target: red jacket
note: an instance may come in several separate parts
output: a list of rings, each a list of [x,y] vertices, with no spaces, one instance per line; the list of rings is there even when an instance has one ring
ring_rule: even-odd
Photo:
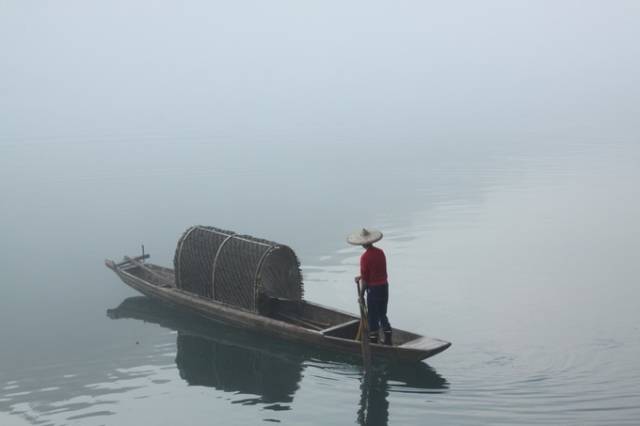
[[[360,259],[361,279],[369,286],[374,286],[388,283],[387,282],[386,258],[384,252],[377,247],[371,246],[363,253]]]

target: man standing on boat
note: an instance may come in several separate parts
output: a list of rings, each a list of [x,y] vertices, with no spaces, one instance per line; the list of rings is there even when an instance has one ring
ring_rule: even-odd
[[[348,236],[347,243],[354,245],[361,245],[365,250],[360,259],[360,275],[355,278],[356,283],[360,284],[362,292],[367,291],[367,300],[369,331],[369,338],[371,343],[378,343],[380,326],[384,331],[384,345],[392,345],[392,330],[387,317],[388,293],[388,280],[386,266],[386,258],[384,252],[379,248],[372,245],[383,238],[383,233],[374,229],[363,229],[355,232]]]

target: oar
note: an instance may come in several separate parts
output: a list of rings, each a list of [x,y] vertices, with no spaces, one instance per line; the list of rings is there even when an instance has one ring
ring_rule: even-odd
[[[371,355],[369,343],[369,334],[368,321],[367,310],[360,287],[361,281],[356,283],[356,287],[358,295],[358,300],[360,312],[360,336],[362,353],[363,361],[365,372],[370,370],[371,364]]]

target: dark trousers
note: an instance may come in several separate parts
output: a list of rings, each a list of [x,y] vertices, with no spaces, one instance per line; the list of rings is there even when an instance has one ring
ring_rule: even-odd
[[[367,304],[368,312],[369,332],[377,332],[381,326],[384,331],[391,331],[391,326],[387,317],[388,293],[388,284],[380,285],[367,287]]]

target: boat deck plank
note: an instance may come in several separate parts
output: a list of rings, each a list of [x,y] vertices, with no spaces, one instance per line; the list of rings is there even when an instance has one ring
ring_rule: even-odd
[[[442,340],[424,336],[419,338],[409,341],[399,346],[401,348],[418,350],[431,351],[441,348],[444,345],[450,345],[450,343]]]

